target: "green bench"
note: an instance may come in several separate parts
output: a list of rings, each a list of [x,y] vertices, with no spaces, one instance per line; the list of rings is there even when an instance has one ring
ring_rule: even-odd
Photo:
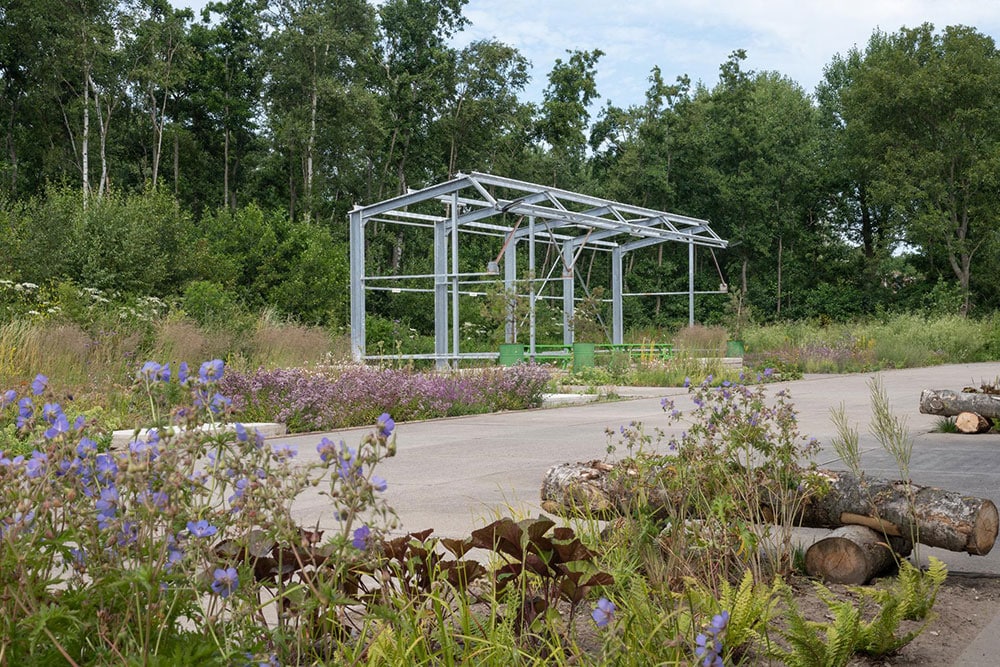
[[[539,362],[552,361],[558,362],[562,368],[568,368],[572,364],[573,371],[596,366],[596,354],[627,354],[630,359],[643,361],[658,360],[663,361],[673,358],[674,349],[672,344],[663,343],[600,344],[588,343],[576,343],[569,345],[563,344],[559,345],[547,344],[535,345],[534,359]],[[509,366],[528,361],[530,357],[527,345],[516,344],[501,344],[498,361],[501,366]]]

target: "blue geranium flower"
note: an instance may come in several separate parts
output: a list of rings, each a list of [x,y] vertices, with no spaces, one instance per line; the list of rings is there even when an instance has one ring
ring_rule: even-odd
[[[602,596],[598,601],[596,606],[591,615],[596,625],[601,628],[606,627],[613,619],[616,608],[613,602]]]
[[[192,536],[201,538],[205,537],[209,537],[216,534],[218,529],[214,525],[209,524],[207,520],[202,519],[195,522],[190,520],[187,524],[187,528]]]

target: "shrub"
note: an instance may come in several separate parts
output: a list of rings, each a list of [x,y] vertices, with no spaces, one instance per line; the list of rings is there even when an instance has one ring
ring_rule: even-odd
[[[222,391],[233,398],[235,408],[249,421],[278,420],[294,432],[356,426],[371,422],[378,414],[391,408],[398,418],[408,420],[479,413],[509,409],[521,409],[540,405],[542,392],[549,378],[549,370],[537,365],[519,365],[514,367],[479,369],[452,375],[355,366],[334,370],[281,369],[270,371],[262,369],[246,374],[231,371],[223,382]]]

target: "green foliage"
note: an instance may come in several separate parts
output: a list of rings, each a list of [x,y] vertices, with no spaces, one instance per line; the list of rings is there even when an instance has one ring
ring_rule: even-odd
[[[221,284],[198,280],[191,282],[185,288],[180,303],[184,313],[190,317],[201,326],[217,328],[230,325],[234,317],[240,313],[240,308],[233,300],[229,292]]]
[[[786,610],[784,616],[787,626],[781,633],[789,647],[783,648],[775,644],[770,647],[769,654],[790,667],[840,667],[847,664],[859,645],[861,618],[860,610],[852,604],[822,593],[825,589],[820,584],[816,584],[817,591],[829,608],[833,620],[826,623],[807,620],[801,613],[789,587],[783,587]]]
[[[792,564],[794,518],[809,489],[802,482],[809,465],[808,456],[817,444],[798,433],[794,408],[786,391],[769,400],[763,385],[752,386],[725,381],[714,387],[708,379],[690,388],[695,408],[687,417],[674,407],[674,400],[665,398],[660,402],[671,423],[685,419],[685,431],[668,439],[660,430],[647,434],[641,424],[622,425],[617,433],[608,430],[609,453],[624,445],[630,454],[629,466],[617,467],[608,482],[609,493],[623,497],[621,511],[663,527],[656,539],[665,559],[669,577],[693,575],[713,583],[741,575],[749,567],[757,577],[789,572]],[[758,508],[775,508],[779,515],[773,518],[780,528],[773,532],[761,528]],[[768,466],[757,465],[756,461],[768,461]]]
[[[726,628],[726,649],[728,655],[739,656],[752,646],[766,641],[769,626],[774,620],[782,587],[780,578],[776,578],[771,586],[756,582],[752,572],[747,570],[736,586],[725,579],[721,580],[717,594],[699,580],[687,579],[685,591],[680,596],[690,609],[692,620],[728,611],[729,619]]]
[[[826,605],[833,620],[829,622],[808,621],[802,615],[790,588],[784,586],[786,628],[780,632],[788,647],[772,646],[769,653],[789,665],[846,665],[853,654],[860,653],[876,657],[890,655],[909,643],[923,631],[932,618],[930,614],[940,587],[947,577],[947,569],[940,560],[930,557],[928,570],[924,573],[907,561],[901,561],[899,576],[886,587],[855,587],[851,589],[860,597],[858,604],[834,595],[830,590],[818,582],[814,583],[816,594]],[[901,626],[904,621],[925,621],[919,626],[901,633]],[[875,611],[871,612],[870,605],[875,605]]]
[[[934,432],[943,433],[957,433],[958,431],[954,418],[950,417],[941,417],[936,420],[933,430]]]

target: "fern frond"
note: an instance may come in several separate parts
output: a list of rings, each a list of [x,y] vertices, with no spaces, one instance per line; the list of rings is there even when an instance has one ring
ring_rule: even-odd
[[[786,629],[781,633],[788,645],[788,649],[777,647],[769,651],[770,655],[788,665],[815,667],[841,667],[847,663],[858,648],[861,637],[861,611],[850,602],[839,600],[828,588],[819,583],[814,583],[816,594],[827,606],[833,617],[833,621],[829,623],[812,622],[804,618],[788,586],[782,590],[786,605]]]
[[[833,623],[828,626],[826,632],[826,639],[825,658],[822,664],[826,667],[840,667],[847,664],[851,657],[858,647],[861,630],[861,617],[859,609],[849,602],[839,602],[830,608],[834,613]]]
[[[929,564],[927,570],[923,572],[918,568],[906,561],[901,562],[899,578],[900,595],[902,599],[902,618],[909,620],[922,620],[926,618],[936,601],[936,596],[941,586],[947,580],[947,567],[941,560],[931,556],[928,560]]]

